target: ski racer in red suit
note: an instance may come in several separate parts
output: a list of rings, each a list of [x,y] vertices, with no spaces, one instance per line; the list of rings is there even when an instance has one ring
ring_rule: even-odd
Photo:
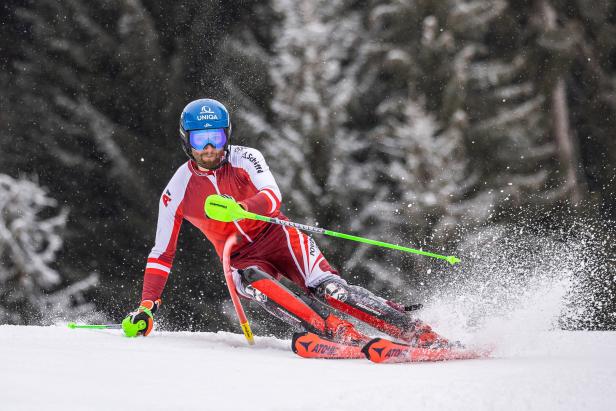
[[[189,158],[175,173],[161,195],[155,244],[147,259],[140,307],[124,319],[123,324],[126,334],[147,336],[152,330],[154,313],[160,308],[162,293],[171,270],[182,220],[187,220],[201,231],[210,240],[221,260],[225,241],[232,234],[240,234],[242,241],[232,254],[230,261],[235,285],[239,295],[254,300],[269,312],[288,323],[297,331],[309,331],[337,342],[359,345],[369,340],[350,323],[334,315],[332,308],[350,315],[393,337],[415,345],[430,347],[447,342],[418,320],[412,319],[403,306],[376,296],[366,289],[348,284],[328,262],[311,237],[296,229],[249,219],[230,222],[221,222],[208,218],[204,212],[204,202],[209,195],[216,194],[232,197],[242,207],[250,212],[286,220],[280,210],[282,195],[262,154],[254,148],[230,145],[231,125],[227,109],[216,100],[202,99],[189,103],[181,113],[180,134],[182,146]],[[283,275],[305,291],[298,296],[278,281]],[[140,320],[147,325],[142,330],[130,331]]]

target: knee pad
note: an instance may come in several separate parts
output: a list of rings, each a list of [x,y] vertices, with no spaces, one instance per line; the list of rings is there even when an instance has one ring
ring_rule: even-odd
[[[250,266],[249,268],[243,269],[238,270],[238,272],[247,283],[250,284],[261,279],[273,279],[273,277],[267,273],[256,266]]]
[[[269,274],[261,270],[257,266],[252,266],[245,269],[237,270],[240,275],[245,294],[250,298],[254,300],[259,303],[266,303],[268,300],[267,296],[252,286],[252,283],[261,279],[273,279]]]
[[[397,328],[405,330],[411,326],[411,319],[401,312],[389,305],[386,300],[374,294],[370,291],[362,287],[348,284],[343,279],[332,278],[324,281],[316,287],[315,292],[318,299],[335,308],[359,319],[382,330],[378,325],[387,323]],[[388,331],[390,326],[384,325]]]
[[[351,287],[345,281],[340,278],[328,278],[317,286],[314,291],[317,297],[322,300],[325,300],[326,296],[337,300],[343,302],[347,301],[348,298],[351,291]]]
[[[302,327],[307,330],[315,332],[323,332],[325,329],[325,321],[322,310],[317,309],[314,304],[310,299],[303,296],[299,296],[294,293],[267,273],[257,267],[253,266],[242,270],[238,270],[241,280],[246,292],[264,308],[271,313],[294,327]]]

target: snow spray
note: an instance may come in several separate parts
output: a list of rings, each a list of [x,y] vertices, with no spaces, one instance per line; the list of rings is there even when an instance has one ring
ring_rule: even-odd
[[[579,223],[569,226],[564,230],[542,230],[529,225],[490,226],[465,236],[458,251],[465,263],[457,268],[453,276],[435,274],[431,276],[436,284],[429,285],[432,292],[426,299],[425,308],[418,315],[440,333],[468,343],[494,343],[501,355],[517,355],[532,343],[538,333],[567,329],[600,329],[606,327],[597,320],[596,310],[604,309],[609,300],[613,301],[614,278],[610,271],[610,259],[606,251],[606,242],[610,239],[603,229],[595,229],[592,225]]]

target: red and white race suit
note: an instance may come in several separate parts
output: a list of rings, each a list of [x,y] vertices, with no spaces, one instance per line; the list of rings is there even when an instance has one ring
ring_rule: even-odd
[[[241,294],[247,296],[241,284],[237,270],[255,265],[276,278],[283,275],[303,288],[314,287],[337,272],[331,268],[312,238],[295,229],[248,219],[227,223],[208,218],[204,211],[205,199],[212,194],[229,195],[244,205],[248,211],[263,215],[286,219],[280,211],[281,193],[272,174],[261,153],[253,148],[238,146],[228,146],[227,161],[218,169],[211,171],[200,171],[191,159],[179,168],[163,191],[160,202],[155,244],[148,258],[144,276],[142,299],[155,300],[161,296],[172,266],[182,220],[187,220],[201,231],[210,240],[221,260],[225,241],[232,234],[239,233],[244,241],[232,252],[231,261],[237,290]]]

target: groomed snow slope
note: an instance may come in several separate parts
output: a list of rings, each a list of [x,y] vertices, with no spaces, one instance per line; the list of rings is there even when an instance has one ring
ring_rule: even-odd
[[[257,337],[255,347],[247,346],[242,335],[226,333],[155,332],[148,338],[126,339],[116,330],[71,330],[62,326],[32,327],[0,325],[0,409],[5,410],[252,410],[423,410],[613,410],[616,402],[616,332],[573,332],[553,331],[537,333],[532,340],[520,341],[510,338],[499,342],[493,359],[416,364],[374,364],[364,360],[307,360],[293,355],[288,341]]]

